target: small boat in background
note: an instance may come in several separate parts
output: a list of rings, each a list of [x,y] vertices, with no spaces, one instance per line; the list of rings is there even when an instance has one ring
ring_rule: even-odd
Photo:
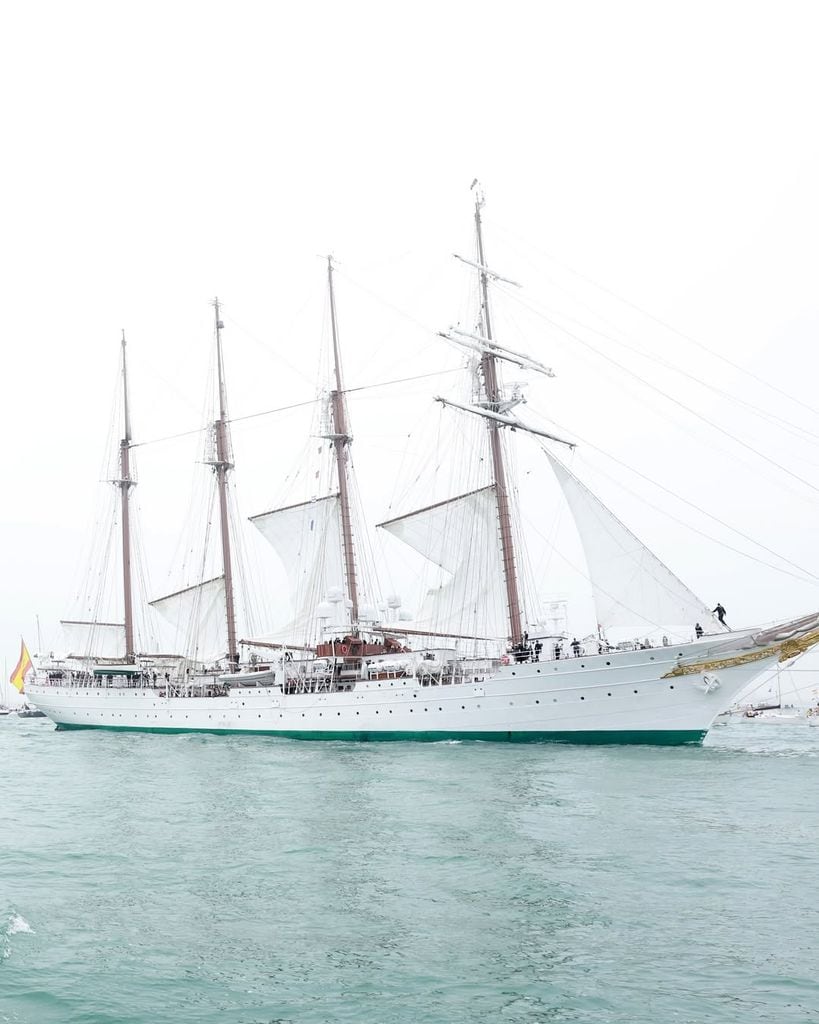
[[[7,704],[0,705],[0,715],[9,715],[14,714],[22,718],[35,718],[46,717],[45,713],[30,705],[23,697],[23,704],[13,702],[25,694],[25,678],[29,671],[33,669],[33,663],[24,641],[21,637],[21,653],[17,664],[10,677],[7,684],[3,678],[3,688],[9,687],[13,701],[11,705]]]
[[[44,712],[30,705],[26,704],[17,710],[17,717],[29,719],[30,718],[43,718],[47,717]]]

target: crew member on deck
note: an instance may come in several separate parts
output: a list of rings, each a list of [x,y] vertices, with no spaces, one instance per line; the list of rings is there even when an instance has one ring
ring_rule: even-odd
[[[703,636],[703,628],[698,621],[695,625],[695,633],[697,640]]]
[[[718,618],[721,625],[727,625],[725,622],[725,617],[726,611],[724,607],[719,602],[713,611],[713,614],[716,614]]]

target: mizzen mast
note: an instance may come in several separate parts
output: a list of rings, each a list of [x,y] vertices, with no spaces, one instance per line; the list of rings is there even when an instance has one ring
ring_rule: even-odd
[[[131,558],[130,517],[129,497],[131,488],[136,485],[130,470],[130,449],[132,440],[128,396],[126,349],[125,331],[123,329],[121,342],[122,352],[122,371],[124,402],[124,434],[119,445],[120,479],[116,481],[121,493],[122,558],[125,637],[125,662],[132,663],[135,658]]]
[[[507,485],[501,437],[501,423],[490,418],[488,425],[493,472],[498,513],[510,637],[512,644],[519,643],[523,637],[523,631],[512,527],[509,494]],[[490,344],[493,338],[489,299],[488,276],[482,233],[481,211],[483,196],[478,189],[475,204],[475,218],[477,249],[477,267],[479,275],[481,312],[481,333]],[[480,363],[486,397],[486,407],[496,414],[503,412],[495,354],[487,347],[482,354]]]
[[[232,671],[238,667],[238,652],[236,634],[234,597],[233,587],[227,490],[227,475],[233,467],[229,443],[226,392],[224,377],[221,335],[224,325],[220,317],[220,305],[217,297],[213,301],[215,316],[215,333],[216,337],[219,416],[214,424],[215,448],[215,458],[211,464],[216,474],[220,509],[221,538],[227,621],[228,655]]]
[[[357,634],[359,611],[353,540],[348,467],[350,445],[352,441],[347,422],[346,410],[342,383],[337,318],[335,301],[332,256],[327,256],[331,329],[333,346],[335,388],[330,395],[332,419],[332,433],[331,438],[335,452],[339,493],[343,548],[347,594],[351,607],[351,619],[353,632]]]

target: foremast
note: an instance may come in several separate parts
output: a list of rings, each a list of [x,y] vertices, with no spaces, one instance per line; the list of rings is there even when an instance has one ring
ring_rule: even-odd
[[[332,433],[330,437],[334,448],[337,470],[346,589],[346,597],[350,604],[351,623],[353,634],[357,636],[359,619],[358,596],[352,524],[349,471],[349,449],[353,438],[349,432],[341,373],[340,350],[334,288],[332,256],[327,256],[331,331],[332,335],[335,389],[329,394],[332,420]]]
[[[121,533],[125,639],[125,662],[132,663],[136,656],[134,634],[130,522],[130,491],[136,482],[131,475],[130,460],[130,451],[132,441],[129,406],[125,331],[123,329],[121,338],[124,427],[119,447],[119,461],[120,477],[115,483],[120,489],[121,511]]]
[[[520,596],[518,584],[509,492],[507,484],[501,436],[501,422],[488,418],[487,423],[492,461],[493,480],[497,504],[510,641],[514,645],[523,640],[523,628]],[[488,276],[482,233],[481,209],[484,201],[479,189],[475,201],[475,220],[478,268],[480,292],[480,333],[489,344],[483,351],[480,362],[485,394],[485,406],[497,416],[504,411],[502,406],[503,400],[499,384],[496,358],[490,347],[493,337],[489,298]]]
[[[211,464],[216,475],[219,500],[222,555],[226,606],[228,656],[232,672],[238,668],[238,654],[232,569],[227,482],[228,474],[233,467],[228,430],[228,418],[221,335],[224,325],[221,319],[219,301],[216,297],[213,301],[214,308],[219,415],[213,426],[215,442],[215,457]]]

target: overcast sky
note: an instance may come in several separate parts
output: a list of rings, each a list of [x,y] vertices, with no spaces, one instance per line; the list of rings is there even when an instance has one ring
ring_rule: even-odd
[[[56,621],[71,613],[101,490],[121,328],[128,332],[136,441],[200,427],[212,332],[211,297],[224,299],[231,413],[240,416],[312,398],[323,326],[323,253],[337,256],[346,382],[351,386],[458,367],[460,360],[433,332],[463,317],[469,281],[450,254],[471,250],[472,178],[483,182],[489,262],[525,286],[518,298],[498,296],[499,320],[515,343],[556,368],[557,378],[532,384],[527,415],[550,418],[581,441],[574,468],[710,604],[725,603],[733,623],[760,622],[819,609],[819,589],[710,542],[668,516],[803,577],[819,576],[818,260],[817,11],[813,3],[359,3],[79,3],[6,4],[0,25],[3,150],[2,269],[4,480],[0,630],[10,669],[21,633],[33,639],[39,614],[45,646],[56,643]],[[423,418],[441,415],[430,396],[453,386],[447,375],[351,401],[362,495],[372,522],[406,510],[404,482],[393,479]],[[174,562],[201,443],[191,438],[140,449],[138,501],[156,590],[176,582]],[[310,425],[295,414],[236,426],[237,484],[244,516],[272,507],[299,448],[291,442]],[[790,560],[790,566],[611,462],[600,448]],[[535,448],[520,457],[524,476],[547,472]],[[542,597],[566,592],[563,583],[543,581]]]

